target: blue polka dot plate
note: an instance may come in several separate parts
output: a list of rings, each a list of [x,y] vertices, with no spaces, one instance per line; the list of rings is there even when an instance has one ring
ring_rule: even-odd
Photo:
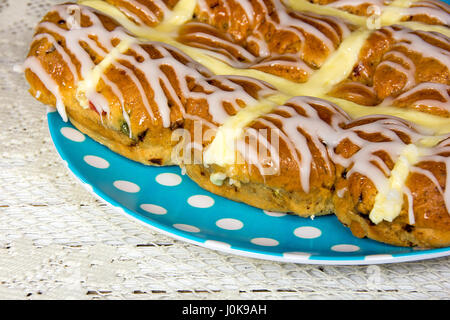
[[[51,110],[48,114],[48,124],[52,139],[59,154],[69,169],[88,189],[105,202],[150,227],[178,239],[215,250],[256,258],[296,263],[346,265],[390,263],[428,259],[450,255],[450,248],[423,250],[391,246],[366,239],[358,239],[333,216],[323,216],[312,219],[285,214],[265,211],[240,203],[232,201],[205,191],[184,175],[178,167],[150,167],[127,159],[111,151],[74,128],[70,123],[63,122],[58,114]]]

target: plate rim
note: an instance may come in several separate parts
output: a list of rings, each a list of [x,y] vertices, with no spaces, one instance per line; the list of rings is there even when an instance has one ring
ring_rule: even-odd
[[[411,252],[391,254],[357,255],[344,255],[337,257],[322,255],[288,255],[276,254],[269,251],[250,249],[239,246],[233,246],[234,248],[212,244],[213,242],[202,240],[199,241],[197,237],[184,231],[168,227],[156,221],[151,221],[140,214],[122,205],[112,198],[94,186],[85,181],[82,172],[72,166],[64,156],[64,151],[57,144],[54,138],[55,133],[51,115],[58,112],[53,108],[47,107],[47,126],[53,146],[60,159],[71,175],[91,194],[103,203],[117,212],[155,231],[178,240],[219,252],[250,258],[280,262],[289,263],[313,265],[339,265],[343,266],[360,265],[370,265],[400,263],[427,260],[450,256],[450,247],[419,250]],[[81,133],[87,138],[102,146],[99,142],[95,141],[86,134]],[[77,130],[72,124],[69,120],[66,124],[69,124]],[[109,152],[113,151],[107,148]]]

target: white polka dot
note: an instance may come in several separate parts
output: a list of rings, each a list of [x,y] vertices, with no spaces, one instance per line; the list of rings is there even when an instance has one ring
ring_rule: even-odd
[[[185,224],[175,224],[172,226],[180,230],[188,232],[196,233],[200,232],[200,229],[194,226]]]
[[[223,218],[225,219],[221,219],[216,222],[216,225],[220,228],[228,230],[237,230],[241,229],[244,225],[240,220],[229,218]]]
[[[83,158],[86,163],[96,168],[103,169],[104,169],[108,168],[110,164],[109,163],[108,161],[100,157],[91,155],[88,155]]]
[[[355,245],[345,244],[340,244],[338,245],[333,245],[335,246],[331,247],[331,250],[338,252],[355,252],[361,249],[359,247]]]
[[[161,174],[160,174],[155,178],[158,183],[165,186],[174,186],[178,185],[182,182],[182,178],[178,175],[173,173],[163,173]]]
[[[159,215],[163,215],[167,213],[167,210],[164,208],[160,206],[152,204],[143,204],[139,207],[144,210],[150,213]]]
[[[113,183],[113,184],[116,188],[122,191],[130,193],[136,193],[140,191],[140,187],[134,183],[127,181],[122,180],[118,180]]]
[[[262,246],[276,246],[280,243],[277,240],[269,238],[254,238],[250,240],[251,242],[251,243]]]
[[[62,127],[60,130],[61,134],[68,139],[73,141],[76,142],[83,142],[85,139],[85,135],[83,134],[79,131],[73,128],[69,127]]]
[[[189,205],[199,208],[206,208],[210,207],[214,205],[214,199],[208,196],[204,195],[195,195],[190,197],[189,197],[187,201]]]
[[[222,249],[225,248],[231,248],[231,245],[227,243],[219,241],[213,240],[206,240],[205,243],[205,245],[209,246],[209,247]]]
[[[320,237],[322,232],[319,228],[304,226],[306,227],[299,227],[294,230],[294,235],[300,238],[307,239],[312,239]]]
[[[278,212],[263,210],[263,212],[267,215],[274,217],[281,217],[286,215],[286,213]]]

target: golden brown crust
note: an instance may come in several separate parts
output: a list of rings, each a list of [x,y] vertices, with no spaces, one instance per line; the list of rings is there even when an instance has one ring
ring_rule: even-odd
[[[326,188],[315,187],[308,193],[289,191],[283,188],[277,188],[269,184],[254,182],[250,178],[248,183],[238,180],[234,181],[228,178],[219,186],[211,183],[211,173],[217,172],[201,165],[186,165],[186,172],[189,177],[203,188],[211,192],[235,201],[242,202],[265,210],[279,212],[291,212],[303,217],[310,217],[313,211],[315,216],[325,215],[333,213],[330,190]]]
[[[411,225],[402,218],[396,218],[395,223],[384,221],[376,225],[371,222],[367,215],[360,213],[348,204],[353,201],[347,196],[340,198],[335,196],[334,206],[337,208],[336,215],[341,223],[350,228],[353,235],[359,238],[367,237],[374,240],[393,245],[410,247],[415,246],[426,248],[433,247],[444,247],[449,246],[450,242],[449,229],[441,226],[432,228],[421,226]],[[401,217],[408,215],[404,212],[401,212]]]
[[[435,34],[418,31],[413,31],[396,25],[395,27],[385,27],[374,32],[370,35],[359,54],[359,60],[355,65],[349,77],[331,90],[330,95],[368,106],[376,106],[386,100],[396,107],[411,109],[443,117],[450,117],[447,98],[450,87],[450,72],[445,60],[432,54],[427,54],[423,50],[442,52],[447,58],[450,47],[450,39],[441,34],[438,38]]]
[[[409,201],[405,194],[401,212],[392,222],[382,221],[376,224],[372,222],[369,216],[376,200],[378,192],[373,182],[366,176],[356,172],[350,174],[353,163],[348,167],[337,166],[336,192],[333,198],[336,215],[340,221],[351,229],[354,235],[361,238],[366,237],[379,241],[400,246],[442,247],[450,245],[450,216],[446,207],[444,190],[447,173],[445,163],[445,158],[434,158],[429,154],[429,160],[424,159],[413,166],[404,185],[409,189],[413,201]],[[336,148],[337,152],[346,158],[350,158],[361,150],[347,139]],[[367,142],[378,143],[389,141],[385,136],[377,135],[361,135]],[[379,159],[383,161],[391,171],[395,164],[386,153],[377,153]],[[363,125],[363,121],[356,121],[347,126],[358,132],[358,125]],[[409,138],[398,133],[398,138],[409,144]],[[439,143],[436,149],[450,143],[450,138]],[[409,206],[413,206],[414,222],[409,215]],[[376,117],[369,120],[376,121]]]
[[[73,75],[58,50],[55,50],[55,45],[65,48],[65,40],[56,33],[50,32],[58,44],[53,44],[45,37],[34,41],[31,46],[29,56],[37,57],[46,71],[52,74],[52,78],[58,83],[64,83],[61,92],[68,115],[71,121],[85,133],[115,151],[134,160],[147,164],[164,165],[172,164],[170,158],[170,130],[163,130],[159,120],[151,121],[147,112],[138,97],[137,89],[133,87],[133,81],[127,81],[127,76],[116,68],[110,67],[104,72],[111,81],[118,83],[124,88],[123,93],[132,126],[134,131],[130,138],[130,129],[124,119],[121,105],[118,99],[107,85],[101,80],[96,90],[102,93],[109,102],[110,112],[108,116],[102,112],[101,116],[92,103],[88,109],[82,108],[76,98],[76,85]],[[34,96],[38,96],[37,92],[41,93],[38,99],[42,102],[56,107],[56,99],[46,86],[29,68],[25,73],[27,79],[30,84],[30,93]],[[65,24],[58,15],[53,12],[44,17],[43,21],[57,23],[61,26]],[[108,30],[113,30],[118,26],[113,20],[103,15],[98,15]],[[94,61],[102,58],[88,46],[83,46]],[[88,25],[89,21],[82,15],[82,26]],[[80,66],[76,59],[73,59],[78,70]],[[43,28],[38,29],[37,33],[48,31]],[[58,72],[51,72],[57,68]],[[174,123],[178,120],[175,116]]]

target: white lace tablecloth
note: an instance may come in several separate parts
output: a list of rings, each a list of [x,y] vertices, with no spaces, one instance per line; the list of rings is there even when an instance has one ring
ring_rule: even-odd
[[[33,27],[55,1],[11,0],[0,0],[0,214],[0,299],[265,299],[450,299],[450,257],[408,263],[365,266],[326,266],[283,263],[234,256],[191,245],[160,234],[110,208],[97,200],[73,178],[57,155],[50,138],[46,120],[46,108],[32,98],[26,91],[28,87],[22,74],[13,71],[13,65],[23,62],[33,31]]]

